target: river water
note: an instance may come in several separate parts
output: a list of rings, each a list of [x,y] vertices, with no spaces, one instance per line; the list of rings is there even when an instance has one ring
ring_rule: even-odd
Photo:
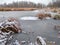
[[[56,45],[60,45],[60,39],[58,37],[58,30],[57,32],[54,28],[54,25],[60,25],[60,20],[56,20],[51,19],[47,20],[20,20],[20,21],[21,27],[23,31],[28,32],[26,34],[22,33],[14,34],[14,39],[16,39],[20,41],[30,41],[34,42],[35,41],[37,36],[43,36],[41,37],[46,38],[46,40],[51,41],[55,41],[56,43]],[[2,16],[3,19],[0,18],[0,20],[0,21],[5,19],[7,17],[18,17],[20,19],[20,18],[26,16],[24,17],[29,16],[37,16],[35,15],[39,12],[29,11],[4,11],[2,12],[1,10],[0,15],[1,18]]]

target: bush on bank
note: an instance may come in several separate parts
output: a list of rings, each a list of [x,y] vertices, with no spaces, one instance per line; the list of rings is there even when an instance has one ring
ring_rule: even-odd
[[[55,15],[53,19],[58,20],[60,20],[60,15]]]
[[[37,19],[43,19],[47,17],[50,17],[51,19],[51,14],[46,14],[48,13],[44,14],[38,13],[40,14],[35,15],[39,18]]]

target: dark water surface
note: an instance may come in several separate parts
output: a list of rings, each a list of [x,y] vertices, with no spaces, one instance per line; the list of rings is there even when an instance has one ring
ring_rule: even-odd
[[[22,40],[29,41],[27,40],[34,42],[37,36],[43,36],[41,37],[45,38],[50,41],[55,41],[56,43],[56,45],[60,45],[60,39],[58,39],[57,35],[58,37],[58,30],[57,32],[54,28],[54,25],[60,25],[60,20],[55,20],[52,19],[48,20],[20,20],[22,30],[28,33],[24,34],[24,33],[15,34],[14,37],[14,38],[19,40],[20,41],[24,41]],[[2,18],[7,17],[13,17],[11,16],[15,17],[19,17],[18,18],[25,16],[34,16],[38,13],[37,12],[29,11],[11,11],[7,12],[0,12],[0,17],[4,17]]]

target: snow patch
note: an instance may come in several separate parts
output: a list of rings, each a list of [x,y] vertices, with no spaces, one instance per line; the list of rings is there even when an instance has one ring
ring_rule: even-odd
[[[35,10],[32,12],[39,12],[39,10]]]
[[[24,20],[38,20],[38,17],[22,17],[19,19]]]

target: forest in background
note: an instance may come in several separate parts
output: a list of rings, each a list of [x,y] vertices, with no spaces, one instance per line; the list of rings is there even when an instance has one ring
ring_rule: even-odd
[[[4,7],[3,8],[9,7],[7,8],[40,8],[45,7],[45,5],[40,3],[36,3],[38,4],[31,2],[21,1],[19,2],[15,2],[7,4],[6,3],[2,4],[0,4],[0,8]]]
[[[55,0],[57,1],[53,1],[53,2],[48,4],[47,7],[56,7],[60,8],[60,0]]]
[[[10,4],[4,3],[5,4],[0,4],[0,8],[37,8],[50,7],[60,7],[60,0],[59,1],[57,0],[55,1],[51,2],[53,3],[50,2],[47,6],[41,3],[37,3],[37,4],[32,2],[22,1],[9,3]]]

